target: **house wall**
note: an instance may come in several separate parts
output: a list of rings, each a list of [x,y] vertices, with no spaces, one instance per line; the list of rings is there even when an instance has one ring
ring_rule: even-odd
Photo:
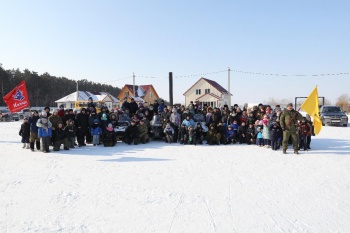
[[[210,93],[212,93],[216,95],[221,97],[221,92],[220,92],[207,82],[203,80],[201,80],[196,84],[186,93],[185,98],[185,106],[188,106],[190,102],[191,101],[195,102],[196,99],[205,94],[205,89],[210,89]],[[213,97],[207,100],[210,101],[217,101],[217,99]],[[201,94],[196,94],[196,89],[201,89]]]
[[[149,103],[153,103],[155,99],[156,101],[159,97],[156,93],[153,88],[149,88],[145,95],[143,99],[144,99],[145,102]],[[151,92],[151,96],[150,94]]]
[[[124,86],[121,91],[117,97],[120,101],[124,101],[123,100],[125,96],[125,92],[129,92],[130,93],[128,94],[133,96],[133,94],[131,90],[128,90],[130,89],[126,86]]]

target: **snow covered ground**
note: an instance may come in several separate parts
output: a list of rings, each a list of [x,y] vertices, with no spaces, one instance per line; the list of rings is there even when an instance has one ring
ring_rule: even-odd
[[[72,150],[46,154],[22,149],[18,133],[20,122],[1,123],[0,129],[0,232],[170,232],[350,232],[350,127],[324,127],[320,135],[313,138],[310,151],[295,155],[289,150],[290,154],[284,155],[279,151],[245,145],[211,146],[182,146],[178,144],[169,145],[162,142],[152,142],[146,145],[130,146],[120,143],[115,148],[106,148],[89,146]]]

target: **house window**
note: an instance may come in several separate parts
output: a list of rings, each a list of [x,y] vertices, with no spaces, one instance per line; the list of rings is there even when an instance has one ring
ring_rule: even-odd
[[[152,98],[152,92],[149,92],[149,97]]]
[[[196,95],[200,95],[201,93],[201,89],[196,89]]]
[[[209,94],[210,93],[210,89],[205,89],[205,94]]]
[[[127,90],[124,95],[125,97],[128,96],[129,96],[129,92]]]

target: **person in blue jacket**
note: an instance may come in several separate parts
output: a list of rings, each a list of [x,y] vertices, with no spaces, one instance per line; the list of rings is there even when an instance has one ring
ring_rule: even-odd
[[[188,128],[191,126],[195,127],[195,121],[194,123],[193,119],[191,119],[189,114],[187,114],[185,119],[183,120],[182,125],[183,123],[188,131]]]
[[[41,140],[42,148],[42,152],[47,153],[49,152],[49,147],[52,135],[52,125],[47,116],[47,112],[43,111],[41,117],[37,122],[38,132],[38,136]]]
[[[102,133],[102,128],[100,127],[98,119],[96,119],[95,118],[94,123],[91,127],[91,134],[93,137],[93,138],[92,142],[95,147],[97,145],[100,144],[100,136]]]

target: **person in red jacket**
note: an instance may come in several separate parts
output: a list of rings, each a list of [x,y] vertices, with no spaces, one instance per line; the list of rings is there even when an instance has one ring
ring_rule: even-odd
[[[60,104],[58,112],[58,116],[62,118],[65,114],[64,107],[65,106],[61,105]]]
[[[305,152],[306,150],[307,152],[308,148],[307,139],[310,134],[311,136],[311,125],[307,122],[305,117],[304,116],[302,120],[299,124],[299,150],[303,147]]]

